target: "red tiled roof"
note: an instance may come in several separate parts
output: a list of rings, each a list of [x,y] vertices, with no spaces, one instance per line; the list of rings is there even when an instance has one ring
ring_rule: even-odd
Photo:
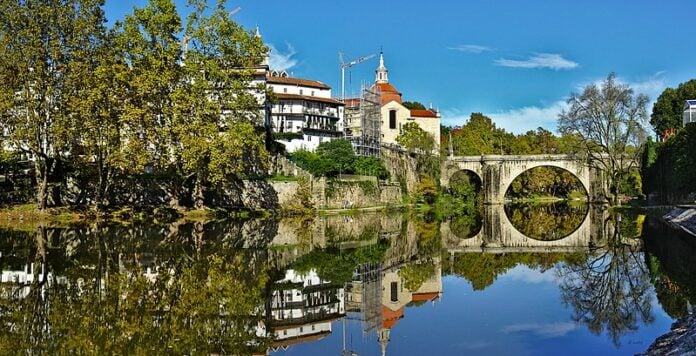
[[[430,110],[412,109],[410,112],[411,117],[419,117],[436,118],[438,117],[437,113],[434,112]]]
[[[431,301],[436,300],[439,296],[440,295],[436,292],[433,292],[429,293],[416,293],[412,294],[412,301]]]
[[[398,93],[398,91],[395,87],[388,83],[377,83],[374,85],[375,89],[376,89],[382,93]]]
[[[305,79],[286,77],[277,77],[267,76],[267,83],[274,84],[280,84],[295,85],[315,88],[324,89],[330,89],[330,87],[323,83],[318,81]]]
[[[330,98],[325,98],[313,96],[300,95],[296,94],[274,93],[275,97],[279,99],[292,100],[302,100],[320,102],[338,105],[345,105],[345,104],[336,99]]]
[[[392,101],[395,101],[402,104],[402,94],[398,92],[395,87],[388,83],[375,83],[373,87],[380,95],[380,101],[381,105],[387,104]]]
[[[398,322],[398,320],[404,317],[404,308],[402,307],[395,311],[394,311],[384,306],[382,308],[383,323],[383,327],[390,329]]]

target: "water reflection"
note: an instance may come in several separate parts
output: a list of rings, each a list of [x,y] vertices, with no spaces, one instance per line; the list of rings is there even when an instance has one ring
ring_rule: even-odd
[[[693,272],[695,247],[675,238],[673,243],[680,251],[674,264],[670,247],[652,240],[657,228],[650,222],[642,229],[643,217],[611,215],[602,210],[586,235],[577,235],[561,250],[563,238],[539,250],[534,239],[523,247],[509,236],[478,236],[488,246],[475,252],[463,249],[460,238],[438,222],[400,213],[318,217],[309,219],[272,219],[202,223],[181,222],[168,225],[89,225],[66,229],[38,227],[33,231],[0,231],[0,263],[3,272],[0,293],[0,353],[22,352],[143,353],[200,353],[253,354],[289,350],[305,353],[336,353],[339,348],[373,354],[381,352],[416,353],[415,349],[403,348],[408,339],[394,336],[407,332],[418,319],[428,318],[427,325],[438,325],[437,309],[417,307],[432,304],[437,308],[467,309],[474,299],[493,295],[499,280],[523,271],[521,266],[552,283],[560,298],[557,303],[564,324],[580,323],[593,333],[606,333],[615,346],[633,352],[621,340],[625,334],[648,328],[656,319],[653,289],[667,312],[674,317],[684,314],[694,302]],[[453,296],[451,304],[441,304],[448,284],[456,291],[453,281],[465,281],[474,294]],[[436,348],[456,342],[443,334],[431,334],[422,342]],[[523,283],[508,296],[512,299],[519,293],[548,293]],[[513,348],[511,325],[500,327]],[[490,233],[492,217],[487,217],[483,232]],[[355,324],[363,339],[352,339]],[[534,340],[536,347],[550,346],[542,340]],[[454,327],[479,328],[465,323]],[[320,349],[307,349],[313,345],[327,345]]]
[[[613,343],[619,345],[621,336],[627,332],[637,330],[640,324],[651,324],[654,320],[650,278],[640,249],[641,243],[628,227],[634,223],[635,219],[625,218],[618,214],[613,214],[604,222],[611,233],[606,240],[606,244],[596,249],[582,264],[564,264],[557,269],[561,281],[560,288],[562,301],[573,308],[573,319],[586,325],[590,331],[598,335],[606,330]],[[622,224],[627,220],[630,224]]]
[[[515,203],[506,205],[505,210],[507,217],[515,228],[527,237],[544,241],[552,241],[564,238],[580,227],[588,212],[588,204],[580,202],[557,201],[559,202],[524,204]]]

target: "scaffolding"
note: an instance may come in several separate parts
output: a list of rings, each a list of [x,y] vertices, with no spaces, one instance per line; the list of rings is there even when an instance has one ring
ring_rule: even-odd
[[[353,143],[356,154],[369,157],[379,157],[381,144],[381,116],[380,93],[375,89],[367,87],[363,84],[361,90],[359,111],[360,125],[360,135],[353,136]]]
[[[373,263],[366,263],[359,266],[354,270],[352,281],[345,284],[345,308],[348,320],[356,320],[361,322],[363,334],[366,335],[373,331],[378,329],[382,324],[382,294],[381,263],[375,262]]]

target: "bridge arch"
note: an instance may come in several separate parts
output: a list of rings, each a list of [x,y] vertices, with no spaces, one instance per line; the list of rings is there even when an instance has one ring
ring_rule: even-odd
[[[513,183],[519,178],[526,173],[539,168],[555,168],[563,171],[568,173],[574,177],[580,185],[585,193],[586,198],[589,199],[590,195],[590,187],[588,186],[589,182],[583,182],[581,176],[583,172],[574,172],[568,169],[561,164],[541,164],[530,167],[516,175],[510,175],[509,181],[501,182],[501,188],[503,188],[503,193],[505,197],[508,192],[512,187]]]
[[[484,204],[503,204],[505,200],[505,194],[509,186],[516,177],[526,170],[541,166],[552,166],[567,170],[578,178],[588,194],[588,200],[595,202],[602,202],[606,201],[604,180],[600,171],[589,166],[586,158],[570,155],[525,155],[511,156],[486,155],[478,156],[449,157],[442,165],[441,185],[448,189],[450,179],[455,172],[461,170],[469,170],[476,173],[482,178],[484,197]]]
[[[503,211],[507,219],[501,222],[509,224],[508,228],[514,230],[513,233],[518,234],[518,239],[528,239],[537,241],[543,243],[547,242],[562,241],[574,235],[584,224],[590,217],[590,208],[589,204],[583,204],[583,213],[581,216],[575,215],[581,218],[572,226],[572,230],[566,231],[562,234],[550,239],[549,238],[545,239],[538,236],[534,236],[534,233],[529,231],[525,231],[524,226],[516,225],[512,210],[521,211],[514,209],[510,209],[510,205],[503,205]],[[555,221],[557,229],[563,222]],[[535,223],[532,217],[527,216],[532,223]],[[573,210],[572,206],[568,206],[569,210]]]

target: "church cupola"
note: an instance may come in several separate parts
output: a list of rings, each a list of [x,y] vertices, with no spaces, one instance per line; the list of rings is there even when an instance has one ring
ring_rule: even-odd
[[[376,71],[376,77],[375,82],[378,83],[388,83],[388,71],[384,64],[383,52],[380,52],[380,55],[379,66]]]

